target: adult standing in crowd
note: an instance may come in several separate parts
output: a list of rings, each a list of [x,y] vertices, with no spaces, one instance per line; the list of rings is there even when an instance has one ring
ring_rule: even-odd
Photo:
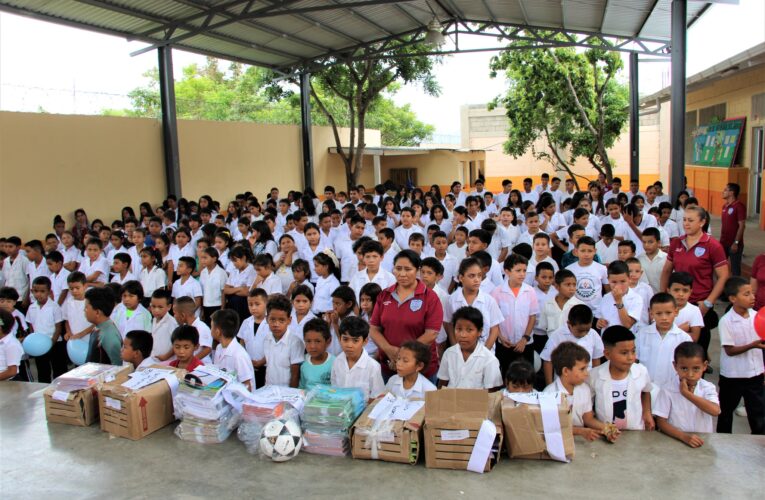
[[[715,303],[722,293],[726,281],[730,274],[725,252],[721,244],[709,234],[704,232],[703,228],[708,221],[708,213],[699,206],[686,207],[683,223],[686,235],[672,240],[661,277],[661,291],[666,291],[669,278],[672,272],[688,272],[693,278],[693,284],[689,302],[697,304],[704,319],[704,326],[701,331],[699,342],[706,351],[709,345],[711,329],[716,327],[719,319],[713,308]]]
[[[386,379],[395,373],[395,363],[400,345],[408,341],[414,340],[431,347],[431,360],[429,365],[422,374],[433,382],[439,366],[436,344],[435,340],[443,322],[443,308],[437,294],[416,277],[421,265],[420,257],[413,250],[403,250],[397,254],[394,260],[393,273],[396,279],[396,284],[382,291],[378,296],[370,321],[370,336],[379,349],[383,374]]]
[[[740,186],[735,183],[728,183],[723,191],[723,199],[726,201],[722,208],[721,217],[721,226],[720,241],[730,262],[731,270],[733,276],[741,276],[741,264],[744,245],[744,233],[747,214],[746,206],[738,199],[740,191]]]

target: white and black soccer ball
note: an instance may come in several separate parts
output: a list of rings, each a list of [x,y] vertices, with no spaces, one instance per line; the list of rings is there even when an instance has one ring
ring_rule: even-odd
[[[294,419],[275,419],[267,423],[262,429],[259,444],[261,453],[265,456],[276,462],[282,462],[287,461],[295,457],[298,453],[302,445],[302,431],[299,424]]]

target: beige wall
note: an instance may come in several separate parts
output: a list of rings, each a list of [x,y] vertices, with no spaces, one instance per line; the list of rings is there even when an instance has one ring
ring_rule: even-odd
[[[107,224],[119,216],[121,207],[129,205],[136,209],[145,200],[157,205],[166,195],[160,122],[152,119],[0,112],[0,236],[17,235],[25,240],[44,237],[50,230],[53,216],[60,213],[70,226],[75,208],[83,207],[92,219],[101,218]],[[302,188],[302,158],[299,127],[248,123],[191,121],[182,121],[178,125],[182,193],[190,200],[207,193],[224,205],[237,193],[249,190],[260,197],[274,185],[284,192]],[[329,127],[314,127],[312,131],[315,171],[315,185],[320,191],[327,183],[345,189],[344,171],[341,160],[327,151],[336,144]],[[372,161],[367,157],[360,179],[367,186],[373,185]],[[366,136],[368,146],[380,146],[380,131],[368,130]],[[342,130],[342,136],[347,137],[348,130]]]
[[[464,163],[471,161],[481,161],[485,159],[485,152],[458,152],[446,150],[434,150],[424,154],[381,156],[381,176],[383,180],[388,179],[390,170],[394,168],[417,168],[417,185],[422,186],[429,186],[433,184],[448,185],[456,179],[460,178]]]

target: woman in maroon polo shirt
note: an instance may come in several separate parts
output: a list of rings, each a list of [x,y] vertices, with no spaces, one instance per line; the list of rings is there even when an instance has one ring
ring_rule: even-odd
[[[704,318],[704,325],[698,342],[707,350],[710,340],[710,330],[716,327],[719,319],[713,308],[716,301],[720,296],[730,274],[726,254],[721,244],[702,229],[708,222],[708,213],[699,206],[686,207],[683,222],[685,236],[675,239],[671,243],[661,277],[661,290],[666,291],[669,278],[672,272],[688,272],[693,278],[693,284],[689,302],[697,304]]]
[[[384,290],[379,294],[370,321],[370,336],[378,347],[383,374],[386,378],[395,373],[395,363],[400,345],[408,341],[414,340],[431,347],[431,362],[422,374],[432,380],[437,372],[439,365],[435,340],[443,322],[443,309],[437,294],[416,278],[421,265],[421,258],[411,250],[402,250],[394,259],[393,273],[396,279],[396,284]]]

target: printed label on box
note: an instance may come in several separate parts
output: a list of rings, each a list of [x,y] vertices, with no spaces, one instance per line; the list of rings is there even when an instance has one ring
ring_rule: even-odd
[[[105,397],[104,401],[106,406],[115,410],[120,411],[121,409],[121,401],[119,400],[108,397]]]
[[[470,438],[469,430],[441,430],[441,439],[444,441],[454,441],[466,439]]]
[[[64,391],[54,391],[52,395],[51,396],[52,399],[64,402],[68,401],[69,395],[69,393]]]

